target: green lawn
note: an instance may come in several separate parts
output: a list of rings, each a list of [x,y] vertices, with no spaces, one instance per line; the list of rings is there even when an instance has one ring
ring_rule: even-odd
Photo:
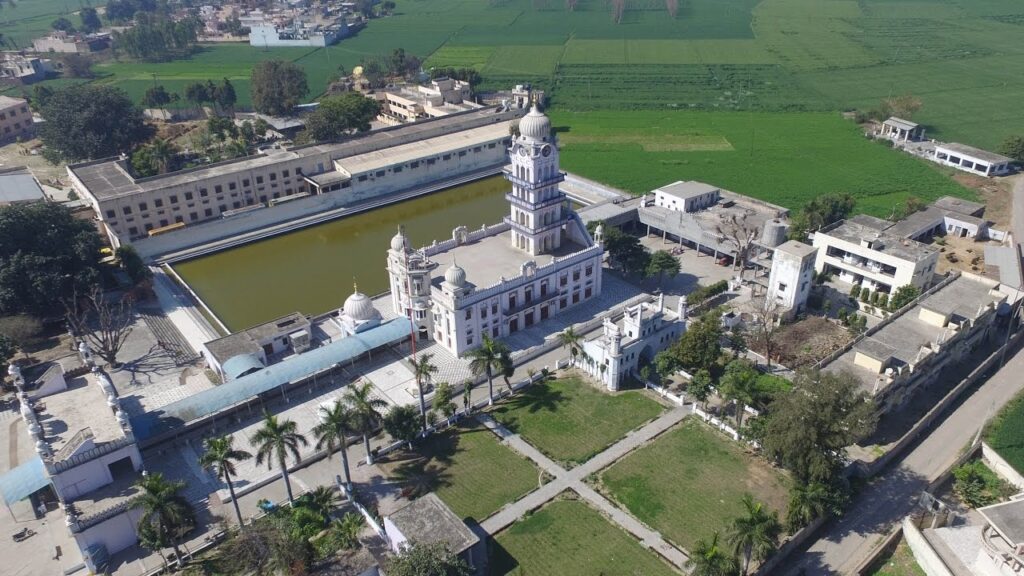
[[[533,465],[499,443],[494,435],[484,427],[474,423],[451,431],[431,436],[427,442],[418,446],[415,454],[402,454],[392,461],[381,464],[390,477],[404,481],[412,495],[433,491],[461,517],[480,521],[539,486],[540,473]]]
[[[1022,393],[1004,407],[988,427],[985,441],[1018,472],[1024,474],[1024,393]]]
[[[657,111],[567,113],[555,111],[552,115],[562,146],[562,168],[640,195],[677,180],[698,180],[798,210],[808,199],[830,192],[850,193],[858,199],[857,209],[878,216],[887,216],[910,195],[929,200],[945,195],[973,198],[974,194],[953,181],[936,165],[893,150],[864,138],[858,126],[835,113],[761,113]]]
[[[724,529],[731,520],[742,513],[741,499],[744,493],[750,493],[759,501],[783,515],[787,500],[788,480],[784,475],[763,462],[745,454],[739,445],[716,432],[693,417],[616,463],[600,476],[602,490],[619,502],[639,519],[660,532],[668,539],[689,551],[697,539],[709,537],[715,529]]]
[[[678,574],[653,552],[642,548],[635,539],[580,501],[556,500],[498,534],[491,544],[491,574],[497,576],[511,575],[552,576],[655,576]]]
[[[570,465],[582,463],[623,437],[629,431],[658,416],[665,408],[639,391],[628,391],[612,394],[601,391],[573,376],[534,385],[494,407],[490,412],[497,420],[514,432],[519,434],[534,446],[553,459]]]
[[[883,554],[867,572],[864,576],[925,576],[925,572],[918,564],[905,540],[901,539],[896,547],[891,553]]]

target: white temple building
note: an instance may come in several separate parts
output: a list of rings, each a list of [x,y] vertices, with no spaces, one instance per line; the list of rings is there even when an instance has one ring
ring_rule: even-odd
[[[598,296],[601,291],[601,264],[603,252],[600,237],[592,238],[581,219],[569,206],[558,186],[565,176],[559,170],[559,153],[549,118],[535,107],[519,121],[519,132],[509,148],[510,164],[503,170],[513,189],[506,195],[511,211],[503,222],[472,231],[463,226],[454,229],[452,239],[414,250],[401,228],[392,240],[387,260],[393,309],[398,314],[412,319],[419,339],[433,339],[457,356],[480,345],[484,334],[497,339],[528,327]],[[438,269],[444,270],[443,276],[433,274]]]

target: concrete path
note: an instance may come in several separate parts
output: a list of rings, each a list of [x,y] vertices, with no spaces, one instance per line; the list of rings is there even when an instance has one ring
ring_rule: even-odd
[[[508,505],[482,522],[481,527],[489,534],[493,535],[510,525],[527,513],[540,507],[569,488],[603,513],[613,522],[639,539],[644,546],[656,551],[677,567],[683,568],[688,558],[686,554],[662,538],[660,534],[646,526],[631,515],[616,506],[585,483],[587,477],[605,468],[675,425],[693,411],[687,407],[673,408],[646,425],[629,433],[622,439],[582,465],[568,470],[564,469],[531,445],[486,414],[476,415],[479,421],[501,439],[502,443],[531,460],[555,479],[525,497]]]
[[[849,507],[848,513],[828,526],[827,530],[804,554],[796,553],[785,568],[776,571],[780,574],[849,574],[865,559],[892,527],[911,511],[919,494],[957,459],[963,449],[998,410],[1021,390],[1020,374],[1024,372],[1024,354],[1017,353],[1006,365],[966,398],[958,408],[943,420],[910,452],[862,490]]]
[[[165,273],[159,267],[152,267],[153,275],[153,289],[157,296],[159,304],[167,318],[173,323],[187,343],[191,345],[193,351],[198,352],[198,345],[220,337],[193,305],[190,297],[181,291]]]

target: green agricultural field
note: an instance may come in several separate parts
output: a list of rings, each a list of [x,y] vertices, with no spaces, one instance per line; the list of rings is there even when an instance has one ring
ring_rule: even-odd
[[[551,113],[562,144],[562,168],[640,195],[677,180],[700,180],[796,210],[809,198],[829,192],[847,192],[858,198],[858,209],[877,216],[889,216],[893,208],[911,196],[929,200],[945,195],[973,198],[973,193],[954,182],[936,165],[892,150],[864,138],[857,126],[836,113],[758,113],[663,111]]]
[[[534,446],[555,460],[570,464],[582,463],[621,438],[629,431],[658,416],[665,408],[639,391],[628,391],[612,394],[601,391],[573,376],[538,384],[496,405],[491,411],[492,416],[512,431],[521,435]]]
[[[988,426],[986,437],[986,442],[1019,473],[1024,474],[1024,422],[1024,394],[1021,394],[1003,408],[993,421]]]
[[[20,48],[31,47],[32,39],[46,34],[51,31],[51,23],[59,17],[65,17],[78,27],[81,22],[76,14],[80,3],[68,3],[64,0],[24,0],[26,1],[5,2],[0,9],[0,33],[9,45],[13,48]]]
[[[738,445],[696,419],[689,418],[677,427],[619,461],[600,475],[602,490],[624,506],[639,519],[685,549],[691,550],[698,538],[708,538],[715,529],[722,529],[743,511],[741,500],[744,493],[751,493],[755,499],[783,515],[787,501],[788,479],[766,463],[752,458]]]
[[[530,463],[499,443],[493,433],[475,422],[450,431],[433,435],[425,442],[420,444],[414,453],[400,453],[396,458],[379,464],[391,479],[396,479],[406,484],[406,489],[414,495],[433,491],[457,514],[465,519],[483,520],[507,504],[516,500],[538,487],[541,473]]]
[[[499,533],[491,544],[490,573],[496,576],[527,574],[531,576],[591,576],[599,574],[606,576],[669,576],[677,573],[652,551],[646,550],[630,535],[611,523],[583,502],[572,500],[556,500]]]

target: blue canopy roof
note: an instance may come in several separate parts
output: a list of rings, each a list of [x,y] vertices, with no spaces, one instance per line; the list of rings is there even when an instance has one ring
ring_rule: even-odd
[[[281,362],[167,405],[159,409],[135,416],[131,420],[135,438],[144,440],[228,408],[285,384],[298,381],[339,364],[353,360],[365,353],[408,337],[411,330],[411,323],[408,318],[401,317],[364,332],[338,340],[287,359]]]
[[[233,380],[244,374],[253,372],[264,368],[264,365],[256,355],[250,353],[233,356],[223,363],[222,368],[223,372],[227,375],[227,380]]]
[[[7,504],[12,504],[25,498],[48,485],[50,481],[45,472],[44,464],[40,457],[35,457],[0,476],[0,489]]]

